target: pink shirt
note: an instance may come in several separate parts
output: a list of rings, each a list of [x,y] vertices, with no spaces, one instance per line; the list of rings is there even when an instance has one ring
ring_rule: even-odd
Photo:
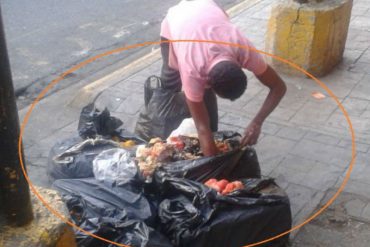
[[[258,75],[263,73],[266,69],[267,65],[262,56],[257,52],[247,49],[220,44],[193,42],[174,42],[170,44],[169,66],[179,71],[182,82],[182,88],[187,98],[193,102],[202,102],[205,89],[209,87],[207,84],[208,80],[208,74],[214,65],[221,61],[232,61]],[[212,0],[194,0],[190,1],[182,0],[179,4],[169,9],[168,13],[162,23],[161,30],[161,36],[170,40],[203,40],[220,41],[243,45],[254,48],[251,42],[243,36],[241,32],[231,23],[226,13]]]

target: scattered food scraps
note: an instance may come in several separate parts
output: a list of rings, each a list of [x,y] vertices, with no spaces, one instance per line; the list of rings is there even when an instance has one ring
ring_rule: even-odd
[[[326,96],[320,92],[314,91],[316,92],[312,92],[311,96],[312,94],[312,98],[313,97],[320,100],[326,98]]]

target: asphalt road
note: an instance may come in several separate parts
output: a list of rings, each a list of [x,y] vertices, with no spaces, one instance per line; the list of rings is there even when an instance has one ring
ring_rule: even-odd
[[[180,0],[40,0],[0,0],[5,28],[8,50],[19,108],[26,106],[43,88],[60,74],[74,65],[93,56],[116,48],[147,41],[159,41],[160,24],[168,8],[176,4]],[[56,86],[51,93],[83,80],[93,81],[129,63],[150,51],[154,47],[144,47],[126,51],[91,64],[71,75]],[[226,9],[243,0],[215,0]]]

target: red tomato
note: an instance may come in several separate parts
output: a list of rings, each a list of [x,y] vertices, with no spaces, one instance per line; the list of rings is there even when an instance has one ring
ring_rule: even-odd
[[[221,189],[217,183],[212,183],[208,186],[211,188],[215,190],[216,190],[216,191],[221,193],[222,190]]]
[[[210,184],[217,183],[217,180],[213,178],[208,180],[204,183],[206,186],[209,186]]]
[[[235,189],[235,185],[232,183],[228,183],[230,184],[227,184],[225,188],[222,192],[223,195],[225,195],[231,192]]]
[[[244,189],[244,184],[243,186],[242,182],[238,181],[235,181],[231,183],[234,184],[235,188],[234,190]]]
[[[223,179],[219,181],[218,180],[217,185],[220,187],[221,191],[223,191],[229,182],[228,180],[224,179]]]

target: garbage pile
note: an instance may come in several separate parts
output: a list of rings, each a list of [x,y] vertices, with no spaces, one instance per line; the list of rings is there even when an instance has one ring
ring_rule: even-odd
[[[49,154],[48,173],[54,188],[60,192],[69,210],[71,219],[77,226],[91,233],[117,243],[135,247],[216,246],[244,246],[273,237],[291,228],[291,215],[289,199],[283,191],[269,178],[261,178],[257,156],[254,148],[240,148],[240,134],[233,132],[219,132],[214,134],[216,144],[221,153],[214,157],[204,157],[201,152],[198,139],[194,136],[182,135],[171,136],[165,140],[155,138],[147,142],[120,128],[123,123],[110,115],[108,109],[101,112],[91,104],[82,110],[79,126],[79,136],[57,143]],[[75,230],[78,246],[88,247],[97,246],[116,246]],[[284,246],[289,236],[288,235],[260,246]]]

